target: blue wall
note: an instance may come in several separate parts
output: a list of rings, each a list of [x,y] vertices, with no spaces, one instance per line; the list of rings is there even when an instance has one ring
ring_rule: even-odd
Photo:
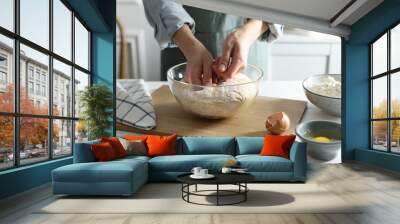
[[[384,168],[393,169],[398,168],[390,162],[385,163],[387,156],[382,156],[377,152],[369,150],[369,131],[370,127],[369,120],[369,107],[370,103],[369,92],[369,44],[381,34],[394,24],[400,21],[400,0],[385,0],[384,2],[353,25],[349,40],[342,40],[342,74],[343,86],[342,119],[343,145],[342,156],[344,160],[351,160],[355,159],[372,164],[383,166]],[[377,164],[376,160],[383,160]],[[365,150],[356,153],[356,150]]]
[[[92,46],[92,53],[91,51],[92,61],[91,69],[93,75],[92,79],[93,83],[101,83],[106,84],[115,94],[115,79],[116,75],[115,68],[115,30],[116,4],[115,0],[89,0],[85,1],[79,0],[67,0],[71,6],[80,16],[92,32],[92,36],[91,40]],[[51,171],[56,168],[62,166],[72,163],[72,157],[60,159],[18,168],[0,172],[0,199],[28,190],[51,181]],[[110,132],[115,133],[115,123],[110,128]],[[115,110],[114,117],[109,119],[115,120]]]

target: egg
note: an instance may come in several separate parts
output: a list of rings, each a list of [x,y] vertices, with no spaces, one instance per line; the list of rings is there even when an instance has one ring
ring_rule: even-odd
[[[313,137],[313,140],[317,142],[324,143],[328,143],[332,141],[330,138],[323,136],[315,136],[317,137]]]
[[[283,133],[288,130],[289,130],[290,126],[290,120],[288,116],[285,112],[277,112],[272,114],[267,117],[265,125],[267,130],[271,133],[277,135],[279,135]]]

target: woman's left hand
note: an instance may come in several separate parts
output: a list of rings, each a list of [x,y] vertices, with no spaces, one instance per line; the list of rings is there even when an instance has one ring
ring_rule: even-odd
[[[247,60],[249,49],[252,43],[261,35],[266,32],[268,28],[267,24],[262,21],[258,20],[249,20],[247,23],[233,32],[225,39],[223,48],[223,52],[221,56],[217,58],[213,66],[213,70],[217,75],[219,79],[225,81],[230,79],[237,73],[241,70],[245,68],[247,64]]]

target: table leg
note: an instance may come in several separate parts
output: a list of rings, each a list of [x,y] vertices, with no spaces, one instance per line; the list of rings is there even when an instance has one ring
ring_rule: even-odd
[[[245,183],[245,201],[247,201],[247,194],[248,190],[247,187],[247,183]]]
[[[197,184],[195,184],[195,192],[197,192],[198,191]]]
[[[219,206],[219,184],[217,184],[217,206]]]

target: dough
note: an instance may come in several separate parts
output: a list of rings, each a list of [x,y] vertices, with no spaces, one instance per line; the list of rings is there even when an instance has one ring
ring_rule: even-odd
[[[250,104],[251,100],[255,98],[258,93],[258,82],[253,81],[246,75],[242,73],[238,73],[232,79],[217,86],[204,86],[200,87],[191,85],[186,83],[173,82],[172,90],[179,103],[182,105],[185,110],[209,118],[222,118],[231,116],[235,113],[244,105]]]

